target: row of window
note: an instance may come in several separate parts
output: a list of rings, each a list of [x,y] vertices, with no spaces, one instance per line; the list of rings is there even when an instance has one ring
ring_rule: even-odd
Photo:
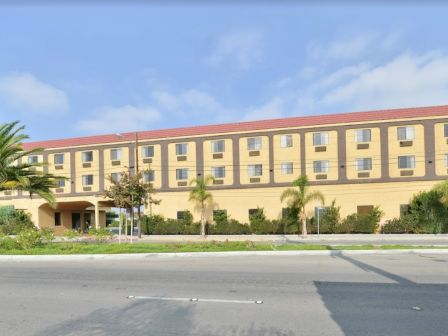
[[[397,140],[402,141],[412,141],[415,137],[415,126],[404,126],[402,127],[397,127]],[[372,141],[372,134],[371,129],[357,129],[355,132],[355,143],[367,143]],[[313,146],[324,146],[329,144],[329,132],[317,132],[313,134]],[[252,137],[247,139],[247,150],[252,151],[262,150],[262,137]],[[225,152],[225,140],[216,140],[211,142],[211,153],[221,153]],[[280,135],[280,147],[284,148],[293,147],[293,139],[292,135]],[[150,158],[154,157],[154,145],[149,145],[141,147],[141,152],[142,158]],[[183,156],[188,154],[188,143],[179,143],[175,145],[176,155]],[[122,148],[116,148],[110,150],[110,161],[120,161],[122,157]],[[82,152],[82,163],[88,163],[93,161],[93,151]],[[64,154],[54,154],[54,165],[63,165],[65,160],[64,158]],[[33,164],[38,163],[39,159],[37,155],[32,155],[28,157],[28,163]],[[444,124],[444,136],[448,138],[448,124]]]
[[[398,169],[415,169],[415,156],[398,156]],[[357,171],[371,171],[373,166],[372,162],[372,158],[361,158],[355,160],[355,166]],[[329,160],[318,160],[313,162],[313,172],[317,174],[322,173],[327,173],[329,170]],[[263,175],[263,165],[261,164],[248,165],[247,173],[249,177],[259,177]],[[226,166],[218,166],[216,167],[211,167],[211,175],[216,179],[221,179],[226,177]],[[294,164],[291,162],[281,163],[281,175],[289,175],[294,174]],[[189,180],[189,168],[178,168],[176,171],[176,180]],[[82,182],[83,186],[90,186],[94,184],[94,175],[89,174],[87,175],[82,175]],[[148,171],[143,174],[143,179],[145,183],[154,182],[154,171]],[[121,179],[122,173],[111,173],[111,179],[118,182]],[[58,187],[60,188],[65,186],[65,180],[59,180]],[[448,154],[445,157],[445,163],[448,168]]]

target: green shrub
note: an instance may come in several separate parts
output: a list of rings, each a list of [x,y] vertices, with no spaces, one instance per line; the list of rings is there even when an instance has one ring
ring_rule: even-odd
[[[234,234],[236,235],[241,234],[250,234],[251,232],[251,228],[247,224],[243,224],[234,219],[228,219],[228,218],[224,221],[220,221],[213,225],[209,225],[208,229],[208,233],[211,234]]]
[[[53,230],[49,228],[43,228],[45,229],[41,229],[40,231],[43,243],[49,243],[53,241],[55,237],[54,234]]]
[[[18,235],[21,231],[35,228],[35,227],[31,220],[30,215],[22,210],[14,210],[13,208],[5,207],[0,213],[0,232],[7,235]]]
[[[252,233],[258,234],[267,233],[272,230],[272,225],[267,219],[264,213],[264,209],[262,208],[257,208],[257,211],[254,213],[249,215],[249,218],[250,226]]]
[[[63,234],[63,236],[64,240],[71,241],[76,239],[80,237],[81,234],[76,230],[66,230]]]
[[[411,213],[402,216],[399,218],[395,218],[385,223],[381,228],[381,232],[387,234],[391,234],[398,233],[396,234],[413,233],[420,233],[419,222],[419,218],[415,214]]]
[[[26,250],[33,248],[37,246],[42,245],[43,241],[41,232],[35,229],[28,229],[20,232],[16,237],[17,242],[21,247],[22,248]]]
[[[100,228],[98,229],[92,228],[90,229],[89,230],[89,234],[94,236],[96,242],[101,243],[102,243],[113,238],[113,233],[109,230],[105,228]]]
[[[380,220],[384,213],[378,207],[374,207],[374,209],[370,213],[366,214],[352,214],[346,217],[336,228],[336,233],[365,233],[367,234],[372,233],[376,233],[379,227]]]
[[[165,220],[162,216],[158,215],[146,216],[148,215],[143,215],[141,218],[141,223],[142,233],[146,235],[154,234],[155,228],[158,225],[162,224],[166,221]]]
[[[5,236],[1,237],[0,238],[0,249],[8,250],[12,250],[21,249],[21,245],[17,242],[17,240],[11,237]]]
[[[341,222],[340,211],[340,206],[336,206],[335,201],[334,199],[331,204],[328,208],[326,208],[322,215],[320,219],[320,232],[322,233],[326,233],[331,234],[336,233],[337,227],[340,223]]]

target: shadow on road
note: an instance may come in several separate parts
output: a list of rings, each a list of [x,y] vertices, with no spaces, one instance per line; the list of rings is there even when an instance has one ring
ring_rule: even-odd
[[[118,307],[107,309],[100,309],[80,318],[65,321],[36,333],[35,336],[116,336],[120,335],[145,336],[171,336],[175,335],[188,336],[208,336],[212,335],[223,336],[295,336],[294,332],[280,330],[276,328],[251,325],[246,328],[231,324],[235,321],[224,321],[224,326],[214,326],[209,318],[212,314],[208,314],[208,318],[195,315],[196,306],[192,303],[182,302],[154,301],[141,300],[132,302],[125,307]],[[197,324],[202,320],[201,327]]]
[[[419,284],[397,275],[347,256],[339,257],[366,271],[374,272],[397,283],[370,283],[348,282],[328,282],[314,281],[317,291],[333,319],[339,326],[345,335],[350,336],[368,335],[373,336],[385,335],[428,336],[447,335],[448,325],[447,313],[448,309],[448,284]]]

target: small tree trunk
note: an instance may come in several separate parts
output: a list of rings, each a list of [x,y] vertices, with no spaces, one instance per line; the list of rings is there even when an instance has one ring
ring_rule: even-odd
[[[141,238],[141,207],[139,204],[138,209],[138,219],[137,224],[138,234],[138,238]]]
[[[307,225],[305,213],[303,211],[302,216],[302,236],[305,237],[307,236]]]
[[[202,203],[201,210],[201,234],[202,238],[205,238],[205,212],[204,203]]]

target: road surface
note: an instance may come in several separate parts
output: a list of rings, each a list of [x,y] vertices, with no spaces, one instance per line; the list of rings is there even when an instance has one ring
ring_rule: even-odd
[[[270,256],[150,259],[134,261],[26,262],[1,262],[0,267],[0,335],[72,336],[133,335],[231,336],[254,335],[258,336],[295,335],[384,335],[429,336],[448,335],[448,255],[371,255],[367,256]]]

